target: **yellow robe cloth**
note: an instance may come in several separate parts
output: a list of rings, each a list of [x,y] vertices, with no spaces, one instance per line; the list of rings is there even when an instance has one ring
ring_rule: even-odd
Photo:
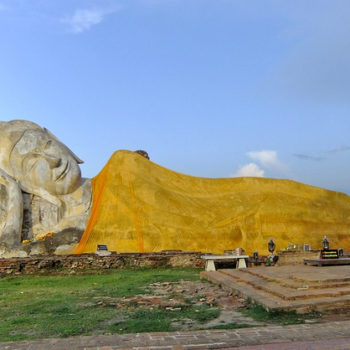
[[[92,211],[88,224],[75,253],[95,252],[98,244],[106,244],[111,251],[124,252],[153,252],[172,249],[218,253],[238,247],[243,247],[249,254],[256,250],[262,254],[267,252],[267,243],[270,237],[274,238],[278,249],[285,249],[290,242],[301,244],[306,243],[317,249],[322,248],[321,241],[325,235],[330,239],[331,248],[343,248],[350,251],[350,197],[344,194],[306,185],[292,181],[263,178],[202,178],[189,176],[166,169],[131,151],[116,151],[104,168],[92,181],[93,195]]]

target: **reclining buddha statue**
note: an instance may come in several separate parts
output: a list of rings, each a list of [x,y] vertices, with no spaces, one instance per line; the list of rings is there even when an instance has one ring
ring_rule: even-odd
[[[68,148],[64,145],[48,130],[28,121],[15,120],[8,122],[0,122],[0,256],[25,256],[29,254],[37,254],[59,250],[69,249],[74,242],[78,243],[83,232],[90,214],[91,200],[91,180],[82,179],[79,164],[83,162]],[[46,242],[46,237],[52,237],[52,239]]]
[[[105,244],[110,251],[125,252],[155,252],[165,250],[196,251],[218,253],[241,246],[249,253],[256,251],[266,252],[266,242],[273,236],[278,249],[285,249],[289,243],[300,244],[307,243],[316,249],[321,248],[322,237],[326,235],[335,247],[350,249],[350,197],[345,194],[302,184],[295,181],[248,177],[240,178],[203,178],[190,176],[169,170],[152,162],[143,154],[124,150],[115,152],[100,173],[91,180],[82,178],[79,166],[82,161],[49,131],[32,122],[17,120],[0,123],[0,257],[23,256],[38,254],[65,254],[95,252],[98,244]]]

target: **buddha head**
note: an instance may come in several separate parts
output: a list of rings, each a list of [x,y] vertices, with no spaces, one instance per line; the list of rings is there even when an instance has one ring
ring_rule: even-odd
[[[14,120],[7,122],[0,122],[0,168],[13,178],[17,180],[23,190],[30,193],[38,193],[47,192],[52,195],[63,195],[74,192],[81,184],[81,173],[79,165],[82,161],[67,147],[62,143],[49,131],[32,122],[20,120]]]

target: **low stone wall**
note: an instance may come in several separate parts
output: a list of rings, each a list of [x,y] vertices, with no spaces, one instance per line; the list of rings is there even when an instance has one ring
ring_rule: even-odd
[[[276,263],[280,266],[287,265],[292,265],[303,264],[305,258],[306,259],[315,259],[319,258],[320,254],[320,250],[302,251],[282,250],[284,251],[277,251],[276,253],[279,257],[278,263]]]
[[[203,254],[199,252],[161,252],[159,253],[125,253],[121,254],[113,253],[108,256],[102,257],[95,254],[67,255],[39,256],[40,255],[24,258],[16,258],[0,259],[0,276],[24,274],[33,274],[61,272],[66,273],[74,273],[75,271],[113,269],[118,269],[130,267],[158,267],[162,266],[177,267],[197,267],[201,268],[205,266],[205,262],[199,257]]]

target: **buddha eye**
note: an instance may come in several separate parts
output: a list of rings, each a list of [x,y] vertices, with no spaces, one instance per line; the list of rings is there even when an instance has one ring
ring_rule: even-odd
[[[48,140],[45,144],[43,148],[45,150],[49,149],[50,148],[52,144],[52,140]]]

